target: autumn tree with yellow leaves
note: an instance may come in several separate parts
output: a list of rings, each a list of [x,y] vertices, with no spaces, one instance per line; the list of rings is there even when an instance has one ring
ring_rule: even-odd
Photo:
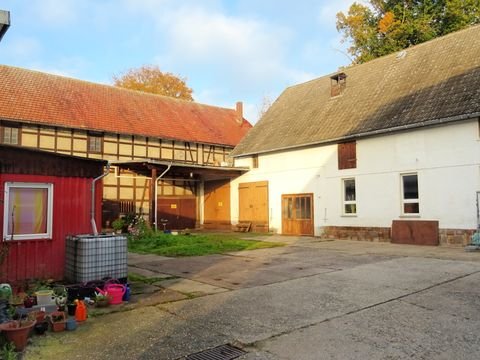
[[[353,3],[346,14],[342,12],[337,14],[337,30],[343,33],[344,41],[348,41],[352,44],[348,50],[353,57],[355,63],[363,63],[372,59],[395,52],[466,27],[480,23],[480,0],[369,0],[367,5]]]
[[[186,85],[186,78],[182,78],[167,72],[162,72],[158,66],[152,65],[145,65],[139,68],[134,68],[129,70],[122,74],[113,76],[113,80],[114,86],[140,91],[162,95],[190,101],[193,101],[192,93],[193,93],[192,89]]]

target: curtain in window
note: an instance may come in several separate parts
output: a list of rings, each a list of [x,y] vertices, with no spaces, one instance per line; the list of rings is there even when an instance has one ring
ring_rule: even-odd
[[[48,189],[44,188],[33,188],[11,187],[9,192],[8,213],[8,235],[39,234],[47,233],[47,220],[48,198]]]

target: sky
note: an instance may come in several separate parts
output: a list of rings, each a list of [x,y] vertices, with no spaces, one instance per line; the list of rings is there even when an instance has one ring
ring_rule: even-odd
[[[265,101],[274,101],[286,87],[329,74],[351,62],[345,50],[347,46],[335,28],[336,12],[347,10],[353,0],[135,0],[0,0],[0,9],[10,11],[11,25],[0,45],[0,63],[111,85],[113,76],[146,64],[158,65],[162,71],[169,72],[186,79],[187,85],[193,89],[194,100],[201,103],[230,108],[234,108],[237,101],[243,101],[245,117],[254,124]]]

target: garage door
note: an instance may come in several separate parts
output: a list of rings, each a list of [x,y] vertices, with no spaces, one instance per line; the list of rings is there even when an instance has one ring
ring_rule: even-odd
[[[204,227],[208,229],[231,229],[230,204],[230,180],[209,181],[204,184]]]
[[[313,194],[289,194],[287,195],[282,195],[282,234],[295,235],[307,235],[314,236],[313,218]]]
[[[165,223],[165,228],[169,230],[180,230],[188,228],[191,229],[195,228],[196,222],[196,197],[175,197],[158,197],[158,228],[163,230],[163,224]]]
[[[252,225],[251,229],[255,232],[268,232],[269,227],[268,200],[268,181],[264,181],[260,182],[243,183],[239,184],[239,222],[250,222]]]

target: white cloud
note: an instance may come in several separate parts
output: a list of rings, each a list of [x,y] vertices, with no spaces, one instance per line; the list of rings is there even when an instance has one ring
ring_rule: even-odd
[[[31,8],[37,16],[35,17],[47,26],[57,26],[70,25],[78,19],[77,16],[80,12],[78,7],[83,3],[75,0],[43,0],[39,1],[35,1]]]
[[[336,14],[341,11],[345,13],[347,12],[350,5],[354,3],[354,0],[338,0],[336,1],[332,1],[320,6],[318,14],[318,20],[320,24],[325,27],[336,27]],[[357,0],[356,2],[363,2]]]

